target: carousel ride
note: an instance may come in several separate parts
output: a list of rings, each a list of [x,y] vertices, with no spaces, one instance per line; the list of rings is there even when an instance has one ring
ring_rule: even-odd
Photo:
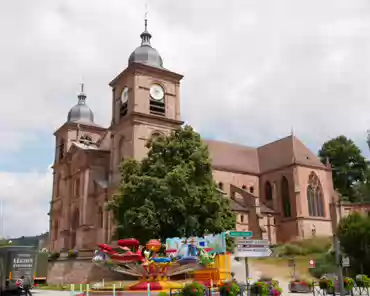
[[[203,247],[199,247],[195,238],[185,239],[179,247],[174,249],[166,248],[157,240],[150,240],[145,246],[141,246],[138,240],[132,238],[118,240],[116,247],[103,244],[99,244],[97,249],[93,258],[93,262],[100,267],[107,268],[113,271],[137,278],[138,282],[123,286],[124,290],[138,291],[147,290],[149,285],[151,291],[166,290],[182,287],[184,282],[171,280],[172,277],[184,275],[183,279],[191,277],[196,280],[208,285],[210,281],[220,281],[220,276],[215,276],[219,271],[220,259],[218,254],[211,248]]]

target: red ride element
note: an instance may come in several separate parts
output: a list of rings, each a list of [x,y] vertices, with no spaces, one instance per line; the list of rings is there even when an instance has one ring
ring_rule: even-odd
[[[204,248],[204,251],[208,252],[207,253],[213,250],[213,248]]]
[[[152,240],[148,240],[150,241],[146,244],[147,248],[152,248],[152,247],[156,248],[160,248],[162,245],[160,241],[155,239],[150,239]]]
[[[139,283],[134,285],[129,288],[129,290],[134,291],[147,291],[148,285],[148,283],[149,283],[150,287],[150,290],[153,291],[163,290],[163,288],[159,282],[144,282],[139,282]]]
[[[110,256],[112,260],[121,261],[133,262],[136,261],[140,261],[144,258],[141,255],[133,253],[129,254],[125,253],[126,254],[117,254],[117,253]]]
[[[102,244],[98,244],[98,247],[103,250],[106,251],[112,251],[113,250],[112,247],[108,246],[110,245]]]
[[[133,238],[128,238],[130,239],[122,239],[117,241],[119,242],[117,242],[119,246],[123,247],[127,246],[136,247],[140,245],[139,241]]]
[[[175,249],[169,249],[164,252],[168,253],[175,253],[178,251]]]

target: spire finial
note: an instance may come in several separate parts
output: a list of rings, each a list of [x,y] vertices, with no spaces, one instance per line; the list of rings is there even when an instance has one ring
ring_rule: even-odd
[[[78,96],[78,104],[80,105],[85,104],[86,98],[86,96],[84,92],[84,82],[81,82],[80,85],[80,94]]]
[[[147,3],[145,5],[144,26],[145,24],[144,31],[140,36],[142,40],[141,46],[151,46],[150,41],[151,37],[152,37],[150,33],[149,33],[147,28],[148,26],[148,17],[147,19],[148,14]]]
[[[145,3],[145,13],[144,17],[145,25],[145,31],[147,31],[147,27],[148,15],[148,5],[149,4]]]
[[[296,162],[296,154],[294,153],[296,153],[295,149],[296,151],[295,146],[294,131],[293,126],[291,126],[291,130],[292,146],[292,163],[295,164]]]

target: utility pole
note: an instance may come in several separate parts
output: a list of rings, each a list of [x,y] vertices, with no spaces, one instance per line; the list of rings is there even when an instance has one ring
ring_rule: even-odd
[[[333,244],[335,252],[336,261],[337,269],[338,283],[339,281],[340,296],[345,296],[344,282],[342,265],[342,261],[340,249],[340,244],[337,233],[338,229],[337,224],[337,214],[338,210],[340,210],[338,205],[336,201],[334,200],[334,196],[332,196],[333,217],[332,216],[333,222],[332,220],[333,230]]]

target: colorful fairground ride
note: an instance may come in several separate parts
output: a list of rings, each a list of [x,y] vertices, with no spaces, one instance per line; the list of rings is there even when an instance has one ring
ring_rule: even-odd
[[[176,238],[168,238],[163,246],[159,240],[153,239],[148,242],[145,246],[141,246],[138,240],[131,238],[118,240],[117,245],[113,246],[103,244],[99,244],[92,262],[103,268],[108,268],[116,272],[137,278],[137,282],[125,285],[123,285],[122,290],[137,291],[167,291],[171,289],[181,289],[187,282],[196,281],[207,286],[217,286],[226,281],[231,280],[231,259],[230,254],[226,252],[226,246],[225,233],[215,235],[209,235],[204,237]]]

